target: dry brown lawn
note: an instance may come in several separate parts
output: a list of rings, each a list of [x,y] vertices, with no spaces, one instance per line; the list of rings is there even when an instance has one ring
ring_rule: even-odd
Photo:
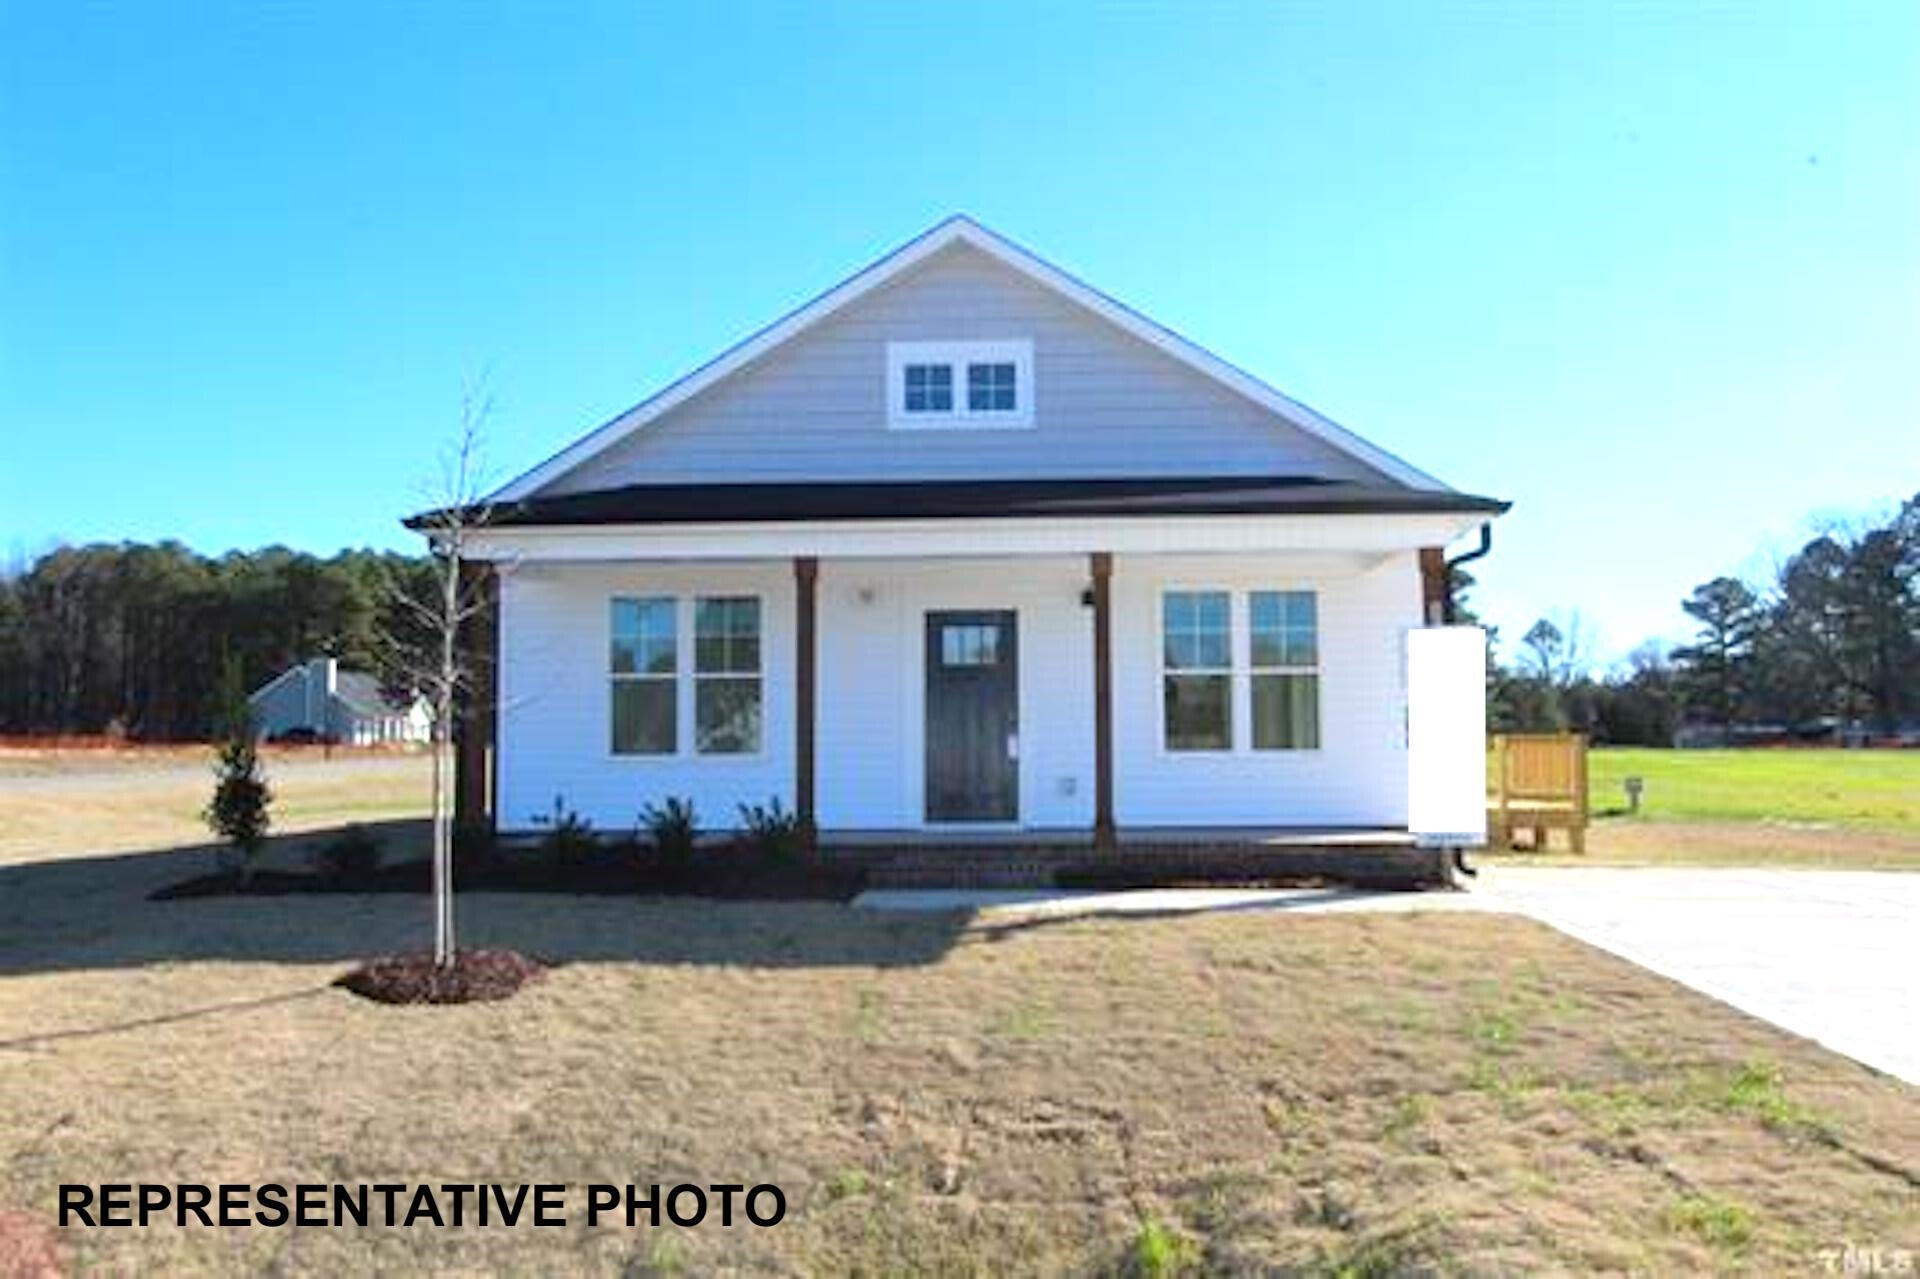
[[[74,1229],[51,1239],[74,1269],[206,1271],[797,1271],[828,1273],[1113,1271],[1154,1255],[1213,1271],[1817,1269],[1820,1249],[1852,1243],[1920,1247],[1920,1093],[1533,924],[1481,915],[1313,916],[1272,912],[996,927],[989,918],[876,916],[846,908],[474,895],[462,904],[468,940],[546,952],[565,964],[506,1004],[414,1009],[370,1005],[326,984],[355,958],[418,943],[428,918],[424,899],[396,896],[145,902],[146,889],[201,867],[200,855],[180,851],[0,866],[0,1220],[51,1225],[61,1182],[774,1182],[787,1192],[790,1216],[777,1228],[587,1228],[576,1210],[565,1229]]]
[[[44,857],[192,846],[210,838],[201,814],[213,785],[212,751],[204,746],[117,750],[63,751],[0,747],[0,864]],[[425,815],[429,802],[430,758],[423,754],[338,750],[329,756],[312,747],[295,750],[268,748],[264,753],[265,772],[275,797],[272,813],[274,831],[297,832],[334,827],[347,822],[391,821]]]
[[[1920,870],[1920,829],[1873,827],[1814,821],[1684,820],[1612,817],[1598,819],[1589,827],[1586,853],[1578,857],[1567,852],[1564,832],[1550,832],[1546,851],[1487,854],[1490,860],[1514,864],[1650,866],[1728,866],[1863,870]]]
[[[886,917],[840,908],[472,894],[461,901],[466,940],[548,954],[562,966],[505,1004],[428,1008],[373,1006],[327,984],[358,959],[422,943],[428,903],[412,896],[145,901],[149,889],[209,868],[195,816],[206,777],[195,758],[128,769],[0,769],[0,1270],[56,1257],[73,1270],[286,1271],[989,1273],[1194,1269],[1253,1272],[1821,1270],[1823,1249],[1920,1249],[1920,1092],[1536,925],[1495,915],[1314,916],[1276,912],[1015,925],[962,916]],[[570,1182],[575,1210],[566,1229],[53,1229],[61,1182]],[[585,1183],[775,1182],[790,1200],[780,1227],[588,1228],[578,1207]],[[422,761],[276,761],[284,830],[407,816],[425,793]]]

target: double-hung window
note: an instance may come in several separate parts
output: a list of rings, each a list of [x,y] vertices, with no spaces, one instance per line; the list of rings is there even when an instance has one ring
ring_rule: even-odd
[[[691,719],[691,752],[700,755],[758,754],[762,746],[763,688],[762,601],[756,596],[694,596],[690,612],[676,596],[615,597],[610,604],[610,748],[615,755],[677,755],[687,750],[680,724]],[[691,647],[692,664],[682,662],[681,653]]]
[[[670,597],[614,598],[611,608],[610,672],[611,680],[611,749],[614,754],[656,755],[673,754],[677,748],[678,649],[676,599]]]
[[[1243,739],[1252,751],[1312,750],[1320,748],[1320,688],[1317,599],[1311,590],[1256,590],[1240,593],[1218,590],[1181,589],[1165,591],[1161,598],[1162,725],[1164,749],[1173,752],[1234,752]]]
[[[758,754],[762,729],[762,660],[760,600],[752,596],[698,598],[695,609],[695,636],[694,715],[696,752],[704,754]]]
[[[1170,591],[1163,596],[1163,698],[1166,747],[1172,751],[1225,751],[1233,748],[1230,595],[1224,591]]]
[[[1319,688],[1316,597],[1312,591],[1255,591],[1248,594],[1251,737],[1254,750],[1318,749],[1319,743]]]

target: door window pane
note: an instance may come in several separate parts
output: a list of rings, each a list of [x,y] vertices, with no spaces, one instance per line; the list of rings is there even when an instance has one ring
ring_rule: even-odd
[[[998,663],[999,627],[992,625],[970,624],[957,624],[941,626],[941,664],[950,667],[975,666],[991,666]]]

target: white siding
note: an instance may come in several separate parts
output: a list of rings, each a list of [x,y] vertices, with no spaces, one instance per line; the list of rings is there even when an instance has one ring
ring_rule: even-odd
[[[1122,827],[1255,824],[1404,825],[1406,814],[1404,632],[1421,624],[1417,559],[1403,553],[1358,576],[1329,577],[1297,572],[1285,557],[1117,557],[1113,582],[1115,685],[1115,819]],[[1313,751],[1247,751],[1244,721],[1236,726],[1236,753],[1166,752],[1160,741],[1159,593],[1165,588],[1310,589],[1318,592],[1321,687],[1321,749]]]
[[[793,702],[791,694],[793,576],[785,562],[679,567],[663,565],[522,566],[502,576],[497,823],[502,830],[527,830],[551,810],[556,794],[603,832],[631,831],[642,805],[671,795],[692,798],[705,828],[720,829],[737,825],[736,804],[764,802],[776,794],[791,808],[793,793]],[[697,593],[757,593],[763,597],[763,752],[753,757],[682,754],[676,757],[615,756],[610,747],[609,600],[616,595],[668,594],[685,598]],[[691,647],[683,646],[679,659],[684,670],[692,663]],[[688,709],[682,704],[682,741],[689,739]]]
[[[1286,824],[1403,825],[1407,809],[1402,634],[1420,623],[1418,568],[1413,554],[1398,554],[1357,576],[1282,555],[1119,556],[1114,577],[1116,817],[1123,826]],[[502,829],[524,830],[560,796],[604,830],[629,830],[641,803],[670,794],[692,796],[709,829],[733,825],[736,803],[792,798],[792,571],[783,561],[751,564],[524,566],[507,574],[502,588],[499,819]],[[822,563],[819,587],[818,817],[825,829],[913,828],[922,825],[924,616],[931,609],[1005,608],[1019,614],[1021,821],[1028,827],[1088,827],[1093,803],[1091,612],[1079,599],[1089,580],[1082,556],[970,561],[835,560]],[[1223,755],[1169,754],[1159,748],[1158,592],[1166,585],[1256,589],[1306,588],[1319,592],[1323,745],[1318,751]],[[618,593],[702,593],[756,590],[765,599],[765,731],[762,757],[617,758],[608,751],[607,600]]]
[[[545,491],[560,493],[647,482],[972,477],[1068,477],[1223,474],[1306,474],[1380,482],[1383,477],[1350,456],[966,245],[944,251],[561,477]],[[886,427],[886,344],[890,341],[986,340],[1023,337],[1034,341],[1036,425],[1029,431],[900,431]]]

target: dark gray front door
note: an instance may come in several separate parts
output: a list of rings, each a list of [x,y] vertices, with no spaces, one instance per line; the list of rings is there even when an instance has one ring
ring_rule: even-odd
[[[941,611],[926,614],[925,774],[926,818],[930,822],[1012,821],[1018,818],[1018,766],[1017,627],[1012,611]]]

